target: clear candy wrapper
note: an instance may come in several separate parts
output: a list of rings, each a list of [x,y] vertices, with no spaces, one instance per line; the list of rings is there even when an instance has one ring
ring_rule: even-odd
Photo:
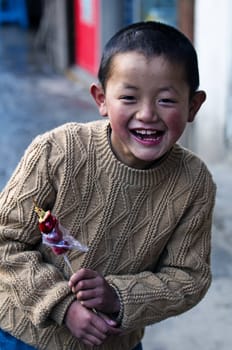
[[[61,225],[56,217],[52,214],[50,210],[46,211],[39,207],[35,203],[35,207],[34,209],[38,216],[39,220],[39,228],[42,235],[42,242],[47,245],[51,247],[52,251],[57,255],[63,255],[65,260],[72,272],[73,272],[71,265],[68,258],[66,254],[65,254],[68,250],[75,249],[84,253],[88,251],[88,246],[84,245],[74,238],[66,228]]]
[[[86,252],[88,251],[88,247],[72,237],[68,230],[65,228],[60,224],[58,224],[58,229],[62,234],[62,236],[60,240],[56,242],[52,242],[51,240],[55,235],[56,237],[56,232],[57,228],[54,228],[51,232],[47,234],[42,232],[42,242],[47,245],[53,248],[59,248],[60,250],[53,249],[54,253],[57,255],[63,254],[64,253],[68,250],[75,249],[82,252]],[[63,253],[62,251],[63,248]]]

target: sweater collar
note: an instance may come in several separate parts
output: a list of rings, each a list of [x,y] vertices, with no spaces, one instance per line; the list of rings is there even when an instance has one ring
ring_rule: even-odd
[[[176,144],[169,153],[164,157],[152,168],[142,170],[129,167],[117,159],[114,153],[111,148],[109,137],[110,133],[110,126],[108,121],[99,123],[99,128],[94,128],[93,132],[96,146],[96,155],[99,166],[103,168],[106,173],[117,181],[121,183],[140,186],[147,186],[156,185],[163,181],[167,177],[178,167],[180,162],[183,155],[183,151],[181,147]]]

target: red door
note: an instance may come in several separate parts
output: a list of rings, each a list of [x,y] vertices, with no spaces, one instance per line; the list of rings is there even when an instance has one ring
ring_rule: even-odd
[[[74,0],[75,22],[75,60],[76,64],[86,70],[95,75],[96,75],[98,69],[100,53],[100,28],[99,17],[100,0]]]

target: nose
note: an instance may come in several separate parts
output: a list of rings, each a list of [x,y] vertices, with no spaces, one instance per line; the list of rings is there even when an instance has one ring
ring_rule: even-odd
[[[137,119],[142,121],[145,122],[151,122],[157,119],[158,118],[157,115],[154,104],[150,103],[143,103],[140,107],[137,114]]]

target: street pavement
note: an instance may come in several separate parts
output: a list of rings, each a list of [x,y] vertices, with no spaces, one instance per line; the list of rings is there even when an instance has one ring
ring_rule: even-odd
[[[36,135],[55,127],[63,123],[71,121],[86,122],[98,118],[100,118],[94,103],[90,97],[83,79],[81,84],[71,79],[67,79],[65,75],[56,74],[49,65],[48,60],[44,54],[36,50],[34,38],[32,34],[26,32],[19,28],[0,26],[0,124],[1,128],[0,133],[0,190],[9,177],[22,155],[24,150]]]
[[[37,51],[34,46],[33,35],[18,28],[10,27],[0,27],[0,190],[3,188],[27,146],[36,135],[66,122],[73,121],[85,122],[100,118],[97,110],[89,94],[87,87],[88,82],[74,70],[61,75],[54,72],[51,67],[45,54]],[[144,350],[194,350],[198,349],[211,350],[230,350],[232,343],[232,236],[231,232],[232,216],[231,202],[232,194],[232,183],[231,179],[232,163],[225,160],[217,164],[208,164],[218,186],[213,227],[212,252],[212,259],[213,281],[209,291],[203,300],[194,308],[184,314],[147,327],[143,343]]]

